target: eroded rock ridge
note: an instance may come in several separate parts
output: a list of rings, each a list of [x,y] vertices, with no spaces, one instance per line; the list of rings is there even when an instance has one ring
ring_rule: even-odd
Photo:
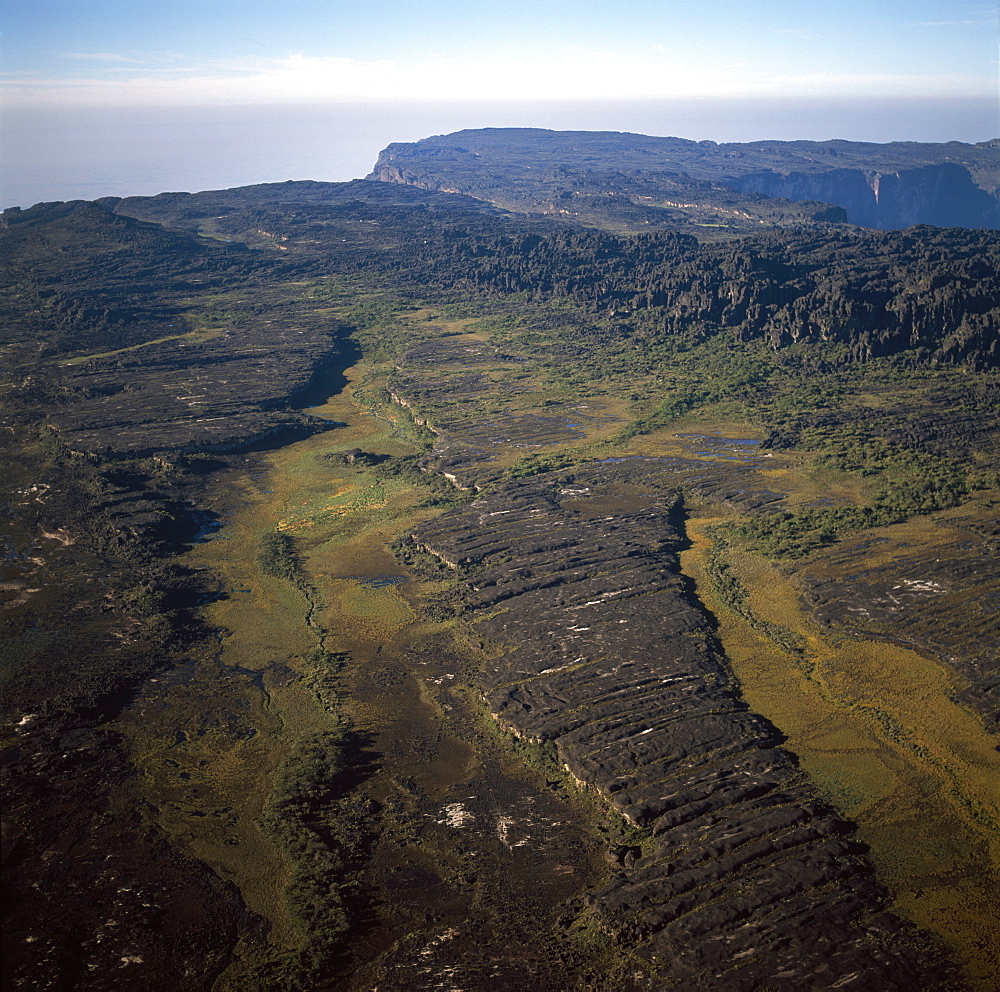
[[[628,459],[505,486],[418,528],[414,541],[458,570],[472,590],[478,633],[500,647],[487,655],[482,676],[484,694],[495,717],[516,735],[553,744],[567,770],[640,829],[643,840],[611,852],[617,863],[611,881],[592,898],[620,940],[637,947],[664,976],[690,989],[732,990],[867,987],[883,989],[935,988],[948,971],[908,943],[905,925],[884,910],[885,897],[850,826],[816,796],[774,727],[744,704],[707,616],[680,571],[678,553],[685,541],[678,481],[661,459]]]

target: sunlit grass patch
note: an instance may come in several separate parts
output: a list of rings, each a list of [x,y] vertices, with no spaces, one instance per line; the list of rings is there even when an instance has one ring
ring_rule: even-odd
[[[311,501],[303,505],[294,507],[288,515],[279,520],[277,527],[280,531],[300,531],[317,526],[330,519],[357,513],[366,513],[383,508],[387,505],[389,497],[384,486],[374,482],[364,486],[348,484],[331,495]]]
[[[994,745],[978,719],[951,700],[954,676],[939,664],[903,647],[879,641],[825,636],[806,618],[799,601],[799,590],[787,576],[756,555],[736,550],[727,555],[729,567],[746,592],[748,612],[758,627],[722,604],[704,569],[711,539],[705,529],[721,518],[705,516],[688,521],[694,547],[683,554],[684,569],[696,579],[700,595],[720,620],[720,635],[748,704],[776,724],[822,794],[859,825],[859,837],[868,844],[880,876],[894,894],[897,911],[945,937],[978,980],[987,980],[997,945],[993,922],[1000,918],[1000,899],[992,882],[1000,875],[1000,789]],[[786,650],[767,635],[768,625],[795,632],[804,646],[802,653]]]
[[[398,629],[413,621],[414,615],[407,603],[393,587],[379,588],[358,580],[331,580],[327,585],[327,593],[331,601],[331,607],[328,613],[332,626],[348,624],[353,632],[352,637],[364,640],[385,641]]]
[[[103,352],[97,352],[60,361],[59,365],[70,366],[82,364],[95,359],[102,359],[133,352],[149,347],[170,342],[176,342],[186,345],[197,345],[222,336],[225,332],[222,328],[214,327],[204,327],[183,333],[166,336],[119,349]]]

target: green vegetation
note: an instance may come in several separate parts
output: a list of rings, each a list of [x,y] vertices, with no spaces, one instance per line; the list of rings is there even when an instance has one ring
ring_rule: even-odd
[[[350,731],[345,723],[302,740],[281,769],[264,813],[263,825],[293,864],[293,875],[285,891],[289,909],[301,929],[302,943],[296,951],[270,962],[240,980],[247,987],[276,992],[310,985],[337,964],[350,929],[350,918],[345,903],[351,900],[350,871],[361,866],[377,826],[377,811],[370,800],[351,792],[343,778],[349,762]]]
[[[730,564],[732,549],[726,537],[726,528],[717,525],[706,531],[711,543],[704,560],[705,570],[721,602],[755,629],[761,631],[782,649],[799,658],[807,669],[804,639],[791,629],[758,616],[751,610],[749,592]]]
[[[260,550],[258,556],[259,565],[266,574],[287,580],[298,586],[304,581],[301,570],[301,562],[296,552],[293,538],[288,534],[276,531],[265,534],[260,540]]]
[[[134,869],[153,892],[187,879],[180,906],[199,907],[197,963],[224,961],[252,927],[226,877],[237,877],[249,905],[249,859],[264,850],[279,866],[258,904],[272,912],[284,881],[287,916],[271,912],[289,952],[276,956],[259,940],[233,987],[281,990],[315,987],[383,956],[379,932],[420,954],[446,922],[477,914],[476,925],[515,935],[529,896],[509,909],[500,879],[516,849],[482,831],[476,846],[440,815],[444,803],[479,786],[480,759],[505,803],[531,768],[533,803],[573,793],[553,746],[488,737],[472,716],[478,647],[464,625],[475,598],[443,563],[401,538],[392,547],[416,588],[376,587],[376,572],[395,568],[384,548],[415,522],[476,498],[444,477],[456,464],[485,488],[626,455],[697,458],[672,433],[731,423],[764,441],[757,470],[783,497],[718,526],[705,568],[723,605],[808,669],[805,628],[761,608],[733,560],[748,548],[795,568],[843,548],[851,535],[967,512],[988,539],[987,501],[969,509],[972,490],[997,487],[998,243],[990,232],[919,228],[892,234],[813,225],[820,208],[756,203],[756,215],[787,230],[710,243],[667,229],[627,237],[502,214],[469,198],[362,182],[345,188],[313,184],[44,207],[9,214],[3,229],[7,435],[2,476],[8,502],[2,656],[8,753],[26,766],[7,794],[17,803],[11,876],[33,919],[56,918],[43,853],[73,843],[95,855],[72,862],[65,914],[87,921],[63,943],[82,955],[95,926],[86,866],[134,845]],[[254,595],[256,628],[234,660],[222,661],[201,609],[222,591],[210,571],[184,567],[178,555],[239,498],[212,480],[247,476],[291,440],[310,437],[308,476],[292,479],[239,547],[248,583],[228,596]],[[545,876],[568,908],[542,922],[579,947],[567,973],[583,982],[632,966],[580,903],[584,856],[572,851],[567,877]],[[184,690],[196,672],[211,712],[189,714],[149,756],[129,756],[116,721],[141,692]],[[576,214],[620,231],[670,211],[586,190],[565,190]],[[648,834],[581,802],[579,837],[602,839],[622,864],[649,849]],[[386,769],[364,784],[367,740],[346,715],[350,704],[384,735]],[[996,590],[985,577],[965,601],[947,601],[940,615],[978,618]],[[884,736],[904,740],[906,721],[863,699],[854,706]],[[412,905],[411,878],[426,879],[440,905],[424,917]],[[271,794],[234,801],[220,784],[246,781]],[[365,378],[345,390],[345,370],[363,354]],[[302,410],[331,395],[342,399],[320,419]],[[70,987],[74,976],[54,966],[39,979]],[[213,875],[162,856],[172,845]],[[728,194],[718,191],[705,210],[730,209]],[[918,742],[921,761],[933,752],[931,732]],[[100,975],[119,967],[121,957],[100,960]],[[153,923],[135,941],[156,945]]]
[[[472,494],[458,489],[450,482],[438,474],[422,469],[419,464],[422,456],[415,455],[389,457],[380,462],[375,471],[375,479],[381,482],[401,482],[428,490],[429,494],[418,506],[423,507],[438,507],[443,508],[460,505],[472,498]]]
[[[948,459],[899,450],[879,439],[866,443],[856,438],[850,445],[835,442],[821,446],[815,438],[810,440],[820,450],[819,465],[879,479],[882,483],[874,492],[871,504],[866,506],[825,506],[757,515],[737,526],[734,531],[764,553],[774,558],[801,558],[853,532],[904,522],[911,517],[957,506],[968,491],[965,470]]]

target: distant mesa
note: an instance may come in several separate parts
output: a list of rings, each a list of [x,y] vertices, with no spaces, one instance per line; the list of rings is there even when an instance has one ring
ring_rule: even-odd
[[[782,227],[807,222],[846,222],[885,231],[919,225],[1000,229],[1000,145],[996,140],[977,144],[899,142],[883,144],[842,141],[766,141],[727,144],[614,132],[563,132],[524,128],[488,128],[426,138],[412,143],[393,143],[381,152],[369,179],[463,193],[521,212],[578,216],[582,222],[623,229],[678,226],[738,228]]]

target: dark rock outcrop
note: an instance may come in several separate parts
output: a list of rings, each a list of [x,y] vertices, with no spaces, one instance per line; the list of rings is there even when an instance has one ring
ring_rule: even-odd
[[[412,143],[393,143],[381,152],[369,179],[460,193],[519,210],[575,216],[586,223],[675,227],[693,223],[692,230],[722,223],[737,227],[843,221],[870,227],[896,230],[916,224],[1000,228],[1000,142],[975,144],[898,142],[883,144],[841,141],[773,141],[721,143],[613,132],[581,132],[518,128],[489,128],[431,137]]]
[[[341,361],[339,347],[349,352],[350,346],[337,340],[339,325],[313,322],[286,325],[250,317],[243,328],[197,344],[179,338],[67,367],[64,374],[70,398],[50,413],[50,419],[73,450],[140,457],[161,451],[200,452],[230,452],[297,439],[333,426],[293,408],[298,397],[307,394],[316,377],[329,377]]]
[[[677,554],[684,542],[677,492],[660,462],[632,459],[505,487],[421,527],[413,537],[420,546],[460,570],[474,592],[472,603],[479,633],[500,648],[487,653],[482,679],[488,705],[501,724],[519,736],[553,743],[564,766],[580,783],[598,792],[647,837],[639,850],[620,851],[614,876],[592,899],[617,938],[635,948],[669,981],[712,992],[840,987],[852,980],[882,990],[933,989],[950,976],[949,968],[908,943],[903,922],[889,914],[862,847],[852,839],[852,827],[821,801],[781,745],[781,734],[741,700],[710,622],[680,573]]]

